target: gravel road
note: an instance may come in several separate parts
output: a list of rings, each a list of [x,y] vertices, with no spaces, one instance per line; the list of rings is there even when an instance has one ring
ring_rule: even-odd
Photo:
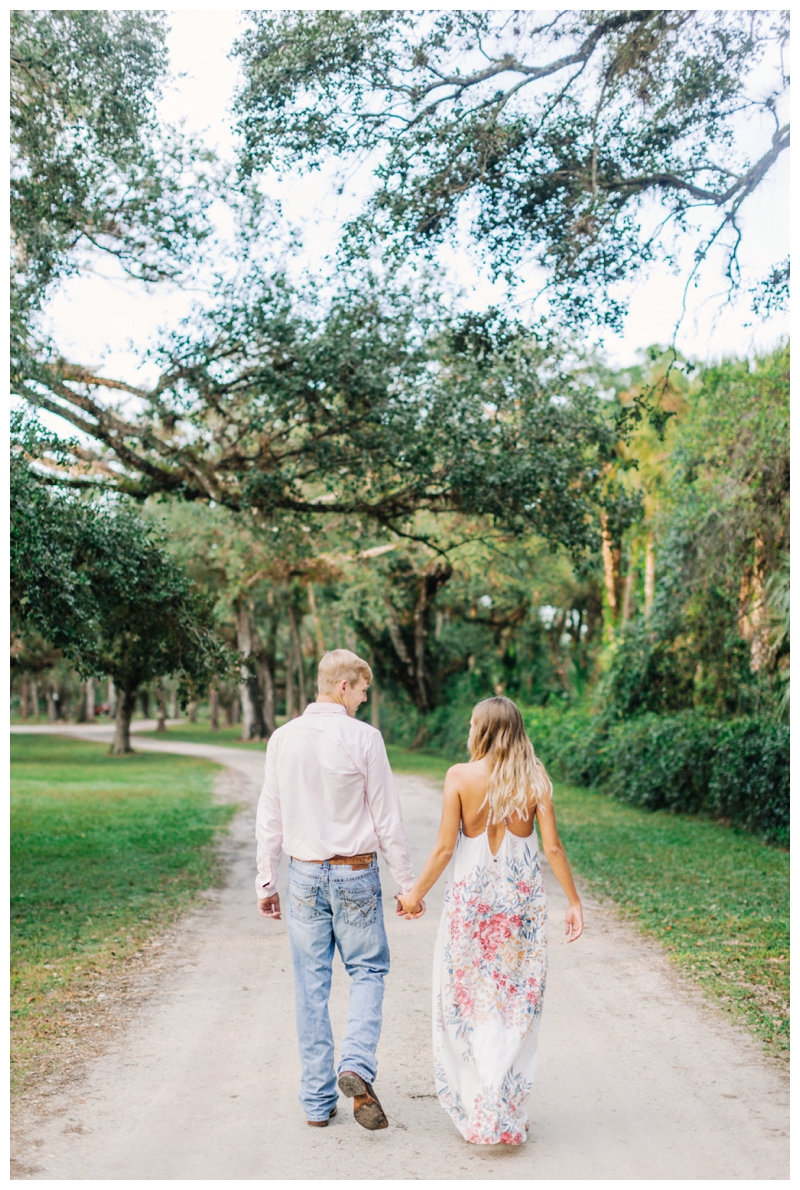
[[[570,947],[560,937],[565,900],[547,868],[551,945],[537,1080],[530,1100],[531,1138],[523,1147],[478,1148],[464,1142],[435,1099],[430,1056],[430,969],[442,889],[429,895],[427,916],[415,923],[386,916],[392,954],[376,1085],[390,1120],[389,1130],[370,1134],[355,1124],[345,1099],[328,1129],[308,1129],[296,1098],[299,1072],[294,1025],[291,968],[285,924],[260,919],[255,911],[253,826],[264,758],[259,752],[139,738],[134,747],[201,755],[226,766],[217,783],[217,796],[243,805],[222,845],[230,874],[225,888],[212,893],[167,937],[156,965],[143,964],[136,1010],[111,1030],[104,1052],[23,1105],[17,1116],[13,1152],[16,1179],[587,1179],[788,1179],[788,1077],[764,1058],[757,1043],[678,979],[658,947],[641,939],[606,907],[586,896],[586,934]],[[425,778],[399,775],[398,779],[411,853],[418,868],[435,838],[440,789]],[[337,958],[331,1004],[335,1036],[343,1036],[348,982]],[[59,732],[108,740],[109,728],[59,728]],[[392,905],[393,883],[383,869],[385,905]]]

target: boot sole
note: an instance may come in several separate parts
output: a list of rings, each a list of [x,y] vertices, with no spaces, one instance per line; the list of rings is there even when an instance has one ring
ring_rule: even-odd
[[[358,1124],[368,1130],[380,1130],[388,1127],[388,1121],[379,1102],[370,1093],[365,1083],[359,1076],[349,1073],[344,1073],[338,1080],[339,1089],[346,1097],[356,1099],[365,1098],[365,1103],[354,1105],[354,1118]]]

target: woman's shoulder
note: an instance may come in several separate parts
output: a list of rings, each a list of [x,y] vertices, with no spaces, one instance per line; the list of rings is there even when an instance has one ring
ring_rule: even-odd
[[[460,785],[469,784],[486,777],[485,764],[481,759],[477,761],[461,762],[453,765],[447,770],[446,779],[449,783],[456,783]]]

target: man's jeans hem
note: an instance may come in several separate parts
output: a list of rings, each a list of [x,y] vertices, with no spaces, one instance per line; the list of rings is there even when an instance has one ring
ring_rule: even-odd
[[[313,1122],[326,1122],[329,1120],[331,1113],[338,1103],[338,1096],[337,1096],[322,1116],[307,1116],[307,1119]],[[302,1098],[301,1094],[298,1098],[302,1106]]]
[[[356,1061],[349,1062],[343,1058],[340,1062],[337,1071],[337,1079],[345,1071],[357,1074],[366,1083],[370,1085],[374,1082],[375,1075],[369,1072]]]

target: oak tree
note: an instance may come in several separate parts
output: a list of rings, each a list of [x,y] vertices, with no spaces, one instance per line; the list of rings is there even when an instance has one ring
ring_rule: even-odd
[[[466,223],[495,275],[516,276],[531,256],[545,268],[549,295],[560,316],[578,324],[590,315],[618,328],[625,308],[614,287],[652,260],[670,260],[683,239],[700,260],[714,241],[726,244],[728,280],[738,284],[739,212],[790,142],[786,116],[788,13],[776,10],[569,10],[541,11],[263,10],[249,13],[249,27],[236,45],[245,75],[237,100],[244,174],[271,168],[314,170],[329,160],[340,164],[340,185],[356,163],[371,162],[375,183],[365,211],[350,225],[349,256],[368,251],[377,237],[402,258],[414,249],[428,250]],[[711,232],[692,230],[692,216],[701,209],[716,212]],[[779,262],[769,272],[767,291],[781,291],[788,266]],[[743,139],[745,121],[760,145],[754,153]]]

